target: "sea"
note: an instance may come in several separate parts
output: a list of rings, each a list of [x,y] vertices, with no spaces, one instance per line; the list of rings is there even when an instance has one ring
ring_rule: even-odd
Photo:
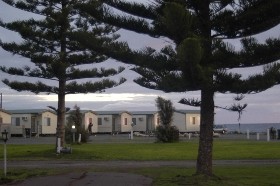
[[[272,127],[277,130],[280,130],[280,123],[266,123],[244,124],[240,123],[240,132],[239,129],[239,124],[224,124],[224,127],[226,127],[228,132],[231,133],[237,132],[246,133],[248,129],[250,131],[248,132],[257,133],[267,132],[267,129],[270,129]]]

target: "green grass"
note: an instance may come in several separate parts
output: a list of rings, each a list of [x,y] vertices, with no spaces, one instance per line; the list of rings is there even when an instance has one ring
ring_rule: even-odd
[[[178,185],[201,186],[215,186],[219,185],[224,186],[279,186],[279,174],[280,166],[278,165],[276,166],[240,166],[214,167],[214,171],[217,177],[208,177],[194,176],[193,173],[195,172],[194,168],[181,168],[171,167],[153,168],[149,168],[134,170],[134,173],[145,175],[154,179],[153,185],[157,186],[174,186]]]
[[[7,178],[1,177],[0,184],[14,180],[21,180],[35,176],[42,176],[65,173],[71,171],[90,171],[131,172],[151,177],[154,181],[153,185],[166,185],[170,186],[174,185],[213,186],[219,185],[234,186],[274,186],[279,185],[280,165],[257,165],[253,166],[232,165],[228,166],[213,166],[213,172],[218,177],[208,178],[197,176],[192,176],[195,172],[195,168],[173,167],[166,167],[132,168],[128,169],[114,168],[88,168],[71,170],[71,168],[63,169],[27,169],[18,168],[16,169],[10,169],[8,166]],[[8,161],[13,160],[105,160],[134,160],[138,161],[151,160],[195,160],[197,156],[198,140],[189,140],[191,141],[168,144],[158,143],[115,143],[93,144],[72,145],[73,150],[73,154],[64,154],[56,155],[55,150],[55,144],[45,145],[7,145],[7,153]],[[268,142],[261,141],[233,140],[214,140],[213,157],[214,160],[240,160],[253,159],[257,160],[266,159],[280,159],[280,141]],[[0,145],[0,152],[3,152],[3,145]],[[0,153],[0,159],[3,160],[3,153]]]
[[[196,141],[190,141],[188,142],[184,142],[168,144],[158,143],[120,143],[92,144],[72,145],[73,150],[73,154],[66,154],[56,155],[54,145],[7,145],[7,155],[10,160],[46,160],[50,159],[53,160],[57,159],[84,160],[158,160],[195,160],[197,156],[198,142]],[[214,142],[213,155],[213,159],[220,160],[249,159],[280,159],[280,142],[260,142],[246,141],[218,140]],[[3,146],[0,144],[0,152],[3,152]],[[3,153],[0,153],[0,159],[3,159]]]
[[[227,160],[242,159],[279,159],[280,157],[280,149],[279,147],[280,143],[279,141],[275,142],[270,142],[258,141],[260,142],[252,141],[246,141],[248,140],[240,141],[234,141],[228,140],[230,141],[217,141],[214,143],[213,154],[213,159],[218,159],[216,160],[223,159]]]
[[[120,172],[133,173],[143,175],[152,178],[154,186],[176,186],[180,185],[193,186],[215,186],[219,185],[224,186],[279,186],[279,175],[280,165],[276,165],[250,166],[236,166],[218,166],[214,167],[214,170],[216,177],[210,177],[194,176],[195,169],[193,168],[164,167],[158,168],[153,167],[145,168],[128,168],[124,169],[116,168],[106,168],[70,169],[72,168],[64,169],[18,169],[9,169],[6,179],[2,175],[1,177],[0,184],[7,183],[13,180],[23,180],[31,177],[38,176],[47,176],[59,174],[65,174],[71,172]]]
[[[2,170],[1,171],[2,174],[0,174],[0,185],[7,183],[11,183],[13,181],[20,181],[33,177],[44,176],[48,176],[62,174],[68,173],[70,171],[74,171],[69,169],[63,168],[58,168],[60,169],[55,168],[51,169],[46,169],[42,168],[42,169],[35,168],[29,169],[31,168],[8,168],[7,172],[7,176],[5,177]]]

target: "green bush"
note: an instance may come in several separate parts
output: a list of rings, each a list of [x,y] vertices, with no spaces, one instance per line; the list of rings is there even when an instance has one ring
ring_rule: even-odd
[[[78,142],[79,134],[81,134],[81,143],[87,143],[89,138],[89,132],[88,134],[87,130],[80,128],[79,127],[75,133],[75,141]],[[72,126],[66,126],[65,131],[65,139],[66,143],[70,144],[73,143],[73,134],[71,130],[72,128]]]
[[[178,142],[179,140],[179,131],[177,127],[175,126],[166,127],[161,125],[159,125],[158,127],[157,125],[156,132],[156,137],[158,142],[167,142],[165,143]]]
[[[75,105],[73,110],[68,113],[70,114],[67,118],[67,124],[65,128],[65,139],[66,143],[73,143],[73,137],[72,126],[74,125],[76,130],[75,135],[75,141],[78,142],[79,136],[80,133],[81,135],[81,143],[87,143],[89,136],[88,132],[84,128],[82,124],[82,115],[80,111],[80,108],[76,105]]]

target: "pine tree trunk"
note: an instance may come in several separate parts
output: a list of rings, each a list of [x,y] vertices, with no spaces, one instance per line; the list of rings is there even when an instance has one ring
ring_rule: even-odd
[[[57,138],[60,138],[61,140],[61,147],[65,146],[64,145],[65,139],[65,87],[66,83],[65,80],[60,80],[59,83],[58,104],[57,113]]]
[[[61,36],[60,41],[61,45],[60,52],[60,61],[58,66],[56,67],[60,68],[57,70],[58,74],[57,75],[59,78],[59,85],[58,98],[57,119],[57,131],[58,135],[57,135],[61,140],[61,147],[64,147],[65,139],[65,107],[66,77],[66,69],[64,63],[66,63],[66,59],[67,51],[66,53],[67,48],[67,44],[66,40],[67,36],[66,37],[67,30],[69,27],[68,15],[66,5],[67,5],[67,1],[63,0],[61,3],[62,9],[61,7],[62,12],[62,16],[61,19],[65,21],[61,21]]]
[[[212,55],[212,44],[211,33],[210,14],[209,1],[201,1],[199,6],[200,12],[201,22],[201,35],[203,39],[202,43],[204,54],[202,59],[201,64],[205,68],[204,75],[201,91],[201,114],[200,133],[198,154],[197,161],[196,174],[211,176],[213,175],[212,168],[212,160],[213,138],[213,133],[214,111],[214,98],[213,81],[213,77],[214,69],[213,72],[211,66],[213,61],[210,60]]]
[[[201,92],[201,119],[200,132],[199,145],[197,161],[196,174],[200,174],[205,175],[212,176],[212,160],[213,138],[213,133],[214,111],[214,93],[211,89],[203,89]]]

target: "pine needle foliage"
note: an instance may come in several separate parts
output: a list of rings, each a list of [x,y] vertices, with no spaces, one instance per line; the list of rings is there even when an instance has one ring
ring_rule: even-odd
[[[108,56],[103,53],[98,47],[96,50],[89,50],[82,44],[73,39],[73,36],[80,32],[84,32],[89,34],[94,37],[100,47],[106,46],[112,48],[111,44],[120,37],[116,33],[119,29],[88,16],[85,12],[80,12],[77,8],[78,4],[83,4],[89,1],[63,0],[51,0],[47,1],[43,0],[34,1],[16,0],[4,0],[2,1],[13,7],[25,11],[30,12],[34,14],[34,18],[9,22],[0,21],[0,26],[18,33],[22,38],[22,42],[4,42],[0,41],[0,46],[7,51],[24,57],[30,59],[29,66],[16,67],[10,64],[11,67],[0,66],[0,70],[7,74],[19,76],[16,80],[3,79],[3,82],[8,86],[18,91],[29,91],[36,94],[43,93],[53,93],[58,95],[58,100],[57,113],[58,117],[57,124],[58,132],[57,136],[61,139],[61,145],[63,148],[64,142],[65,114],[65,95],[70,94],[96,92],[102,92],[106,89],[116,86],[125,82],[124,78],[115,81],[112,77],[122,72],[124,68],[115,69],[97,68],[94,64],[100,63],[108,59]],[[102,14],[103,4],[97,1],[92,6],[93,10]]]
[[[201,112],[200,138],[196,173],[208,176],[213,176],[212,167],[213,133],[214,111],[215,107],[214,98],[216,92],[241,94],[256,93],[263,91],[280,83],[280,64],[275,62],[280,59],[280,38],[269,38],[263,43],[258,42],[253,36],[259,34],[279,25],[280,21],[279,0],[218,0],[214,1],[200,0],[154,0],[144,3],[138,3],[120,0],[103,0],[108,6],[107,15],[98,19],[119,27],[158,38],[168,38],[172,44],[159,51],[148,48],[138,51],[133,51],[126,46],[122,53],[111,51],[115,58],[127,63],[135,65],[134,70],[142,76],[134,81],[143,87],[170,92],[201,91],[201,98],[200,102],[183,100],[182,103],[188,103],[200,104]],[[261,66],[265,66],[263,72],[245,78],[238,72],[234,73],[228,70],[233,69]],[[224,39],[240,39],[241,49],[236,49]],[[80,8],[94,17],[95,13],[90,6],[81,6]],[[115,9],[128,14],[116,13]]]

